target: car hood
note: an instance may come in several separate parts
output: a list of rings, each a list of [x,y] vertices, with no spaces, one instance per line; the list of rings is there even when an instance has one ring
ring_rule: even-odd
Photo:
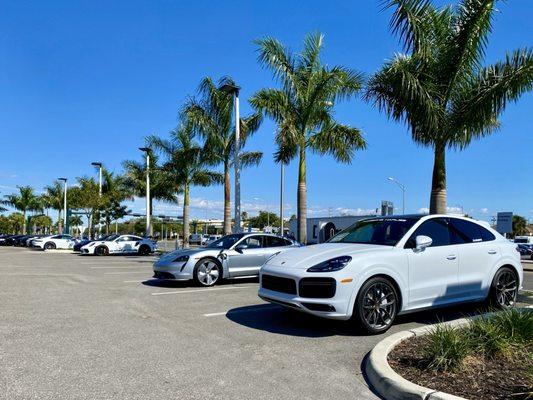
[[[389,246],[362,244],[338,243],[323,243],[325,244],[313,245],[289,249],[279,254],[268,261],[266,265],[277,267],[301,269],[307,269],[317,264],[337,257],[349,255],[353,257],[356,256],[364,256],[365,253],[380,251],[388,251],[394,247]]]
[[[183,256],[187,256],[192,257],[194,256],[198,258],[205,256],[209,256],[216,257],[221,251],[217,249],[199,248],[194,249],[186,249],[176,250],[172,252],[162,255],[156,263],[163,262],[171,262],[178,257]]]

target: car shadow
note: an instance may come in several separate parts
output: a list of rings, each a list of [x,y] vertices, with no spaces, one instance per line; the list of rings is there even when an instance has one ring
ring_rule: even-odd
[[[141,283],[146,286],[154,287],[169,288],[185,288],[190,287],[192,286],[190,282],[186,281],[174,281],[161,279],[151,278],[153,279],[148,279],[142,282]]]
[[[226,317],[233,322],[254,329],[284,335],[306,337],[351,336],[369,336],[351,321],[328,320],[294,310],[287,309],[281,306],[269,304],[233,308],[226,313]],[[407,330],[419,325],[432,324],[474,315],[488,311],[483,305],[474,303],[424,311],[398,316],[391,330],[396,331]]]

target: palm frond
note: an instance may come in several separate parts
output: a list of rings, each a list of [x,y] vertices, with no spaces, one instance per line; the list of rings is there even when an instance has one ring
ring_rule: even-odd
[[[362,150],[366,148],[366,142],[360,130],[349,126],[337,123],[333,121],[329,121],[323,126],[322,130],[311,136],[308,140],[308,145],[311,149],[320,154],[329,154],[339,161],[345,163],[350,163],[356,150]]]

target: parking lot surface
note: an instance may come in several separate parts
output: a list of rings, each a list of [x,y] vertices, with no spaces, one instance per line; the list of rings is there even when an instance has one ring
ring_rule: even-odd
[[[368,336],[360,334],[351,324],[319,319],[265,303],[257,297],[258,283],[253,280],[229,282],[211,289],[198,288],[188,284],[169,284],[150,279],[153,257],[86,257],[73,254],[44,253],[22,248],[0,248],[0,399],[327,399],[368,399],[377,398],[368,387],[361,371],[361,364],[368,351],[385,336]],[[400,318],[387,334],[443,319],[452,319],[475,309],[464,307],[414,314]]]

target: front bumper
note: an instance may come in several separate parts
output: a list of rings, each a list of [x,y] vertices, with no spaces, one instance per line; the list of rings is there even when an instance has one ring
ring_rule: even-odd
[[[260,298],[267,301],[317,316],[331,319],[346,320],[350,318],[352,314],[351,306],[355,280],[342,271],[331,273],[309,273],[304,269],[289,269],[281,267],[265,266],[260,271],[260,286],[258,294]],[[304,283],[310,283],[309,279],[323,278],[322,282],[334,281],[334,290],[329,287],[317,288],[311,282],[308,286]],[[289,281],[283,281],[278,285],[269,283],[264,286],[263,278],[264,274],[270,277],[290,279],[294,281],[294,286]],[[347,279],[349,282],[340,282]],[[286,286],[283,282],[289,282]]]
[[[154,274],[153,278],[159,279],[175,281],[187,281],[193,279],[192,268],[187,267],[188,262],[183,262],[179,263],[169,262],[169,263],[157,261],[153,267]]]

